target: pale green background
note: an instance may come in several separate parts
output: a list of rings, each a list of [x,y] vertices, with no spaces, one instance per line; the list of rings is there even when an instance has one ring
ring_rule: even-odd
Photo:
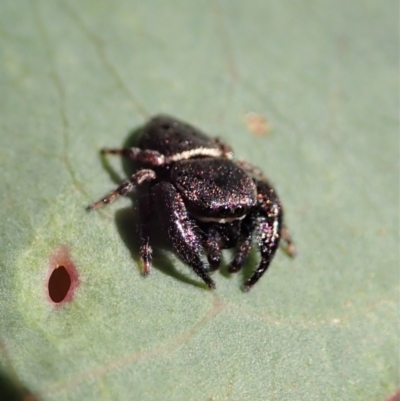
[[[385,400],[399,389],[399,191],[398,94],[399,50],[397,1],[144,1],[28,1],[2,0],[0,4],[0,200],[0,332],[1,392],[11,385],[18,391],[24,386],[40,400],[239,400]],[[144,122],[147,116],[164,111],[190,122],[232,144],[238,156],[259,165],[274,181],[286,208],[288,221],[300,253],[294,261],[279,253],[266,275],[248,295],[239,291],[245,275],[229,276],[216,272],[217,291],[206,291],[189,269],[170,254],[158,260],[152,274],[145,280],[118,230],[115,217],[129,215],[130,199],[123,199],[99,213],[86,214],[84,207],[116,185],[99,158],[98,151],[102,146],[120,146],[132,130]],[[45,291],[50,255],[62,244],[68,244],[82,280],[72,303],[56,310],[47,300]],[[248,131],[243,119],[247,112],[258,112],[272,124],[270,135],[258,137]],[[119,159],[109,160],[121,178],[125,174]],[[245,271],[248,276],[258,257],[255,252]]]

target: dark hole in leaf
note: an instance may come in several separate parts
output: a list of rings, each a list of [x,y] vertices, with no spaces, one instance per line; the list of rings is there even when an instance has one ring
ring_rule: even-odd
[[[67,270],[64,266],[60,266],[54,269],[49,279],[48,285],[49,295],[52,301],[56,303],[62,302],[66,297],[71,286],[71,278]]]
[[[75,290],[79,283],[78,272],[76,266],[72,260],[67,245],[62,245],[50,256],[50,265],[47,282],[47,292],[49,300],[53,302],[55,306],[58,306],[73,300]]]

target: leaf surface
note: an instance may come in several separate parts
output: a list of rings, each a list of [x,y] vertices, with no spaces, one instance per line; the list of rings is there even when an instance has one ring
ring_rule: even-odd
[[[68,1],[52,2],[3,0],[0,5],[0,164],[2,172],[0,179],[0,392],[14,399],[31,392],[37,400],[331,400],[384,400],[399,389],[399,153],[398,138],[399,82],[398,2],[350,1],[329,2],[223,1],[197,2]],[[275,184],[286,209],[286,217],[300,255],[293,261],[279,252],[269,270],[251,292],[245,294],[239,289],[259,260],[254,251],[243,272],[230,276],[225,269],[214,274],[218,289],[211,293],[171,252],[157,251],[152,274],[143,279],[137,257],[137,207],[128,197],[96,213],[86,213],[84,207],[104,194],[128,173],[120,159],[109,159],[110,166],[97,155],[100,147],[119,147],[152,115],[162,112],[176,116],[231,144],[238,157],[259,165]],[[76,268],[79,280],[71,302],[56,307],[47,296],[47,283],[51,267],[67,258]]]

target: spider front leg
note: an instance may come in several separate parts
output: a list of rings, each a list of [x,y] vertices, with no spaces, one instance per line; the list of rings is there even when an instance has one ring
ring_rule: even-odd
[[[154,180],[156,177],[155,171],[148,169],[142,169],[134,174],[128,179],[125,181],[113,191],[98,201],[93,203],[87,207],[88,211],[94,210],[112,202],[120,196],[125,195],[139,185],[146,181]]]
[[[101,150],[101,154],[107,154],[118,155],[137,161],[155,166],[160,166],[170,164],[181,160],[185,160],[196,156],[213,157],[232,158],[232,152],[228,146],[218,142],[218,148],[212,147],[200,147],[175,153],[169,156],[166,156],[155,150],[135,148],[136,147],[128,148],[105,148]]]
[[[285,245],[283,247],[284,252],[289,256],[293,258],[296,256],[297,252],[296,248],[293,241],[289,230],[283,222],[281,232],[281,238]]]
[[[215,289],[215,283],[210,277],[207,272],[207,268],[204,264],[201,257],[202,253],[200,230],[189,216],[181,196],[172,184],[167,182],[160,182],[152,188],[152,195],[153,201],[157,206],[161,222],[166,226],[169,238],[175,251],[182,260],[191,267],[194,271],[207,285],[211,289]]]
[[[253,217],[250,215],[244,219],[240,227],[241,231],[239,239],[240,239],[238,249],[236,254],[229,267],[229,272],[234,273],[239,271],[246,260],[251,250],[252,246],[253,222]]]
[[[237,164],[253,177],[257,180],[259,180],[255,182],[265,183],[269,188],[272,188],[272,184],[269,180],[259,168],[255,166],[250,163],[243,160],[238,160]],[[283,222],[281,232],[281,238],[283,243],[284,243],[283,247],[284,251],[287,255],[291,257],[295,257],[297,252],[290,233],[288,229]]]
[[[211,227],[204,232],[203,233],[203,245],[206,250],[208,262],[209,262],[209,271],[211,272],[215,271],[219,268],[221,261],[221,236],[218,230],[213,227]]]
[[[139,148],[132,147],[130,148],[103,148],[101,151],[102,154],[109,154],[122,156],[130,159],[155,166],[159,166],[165,164],[165,156],[157,151],[153,150],[143,150]]]
[[[139,202],[140,224],[139,235],[140,243],[139,252],[143,267],[143,271],[142,272],[144,276],[148,275],[151,269],[152,255],[152,248],[150,244],[150,232],[151,210],[151,202],[149,194],[144,194],[139,198]]]
[[[258,232],[258,244],[261,255],[261,261],[259,266],[250,278],[246,282],[244,285],[244,291],[250,290],[254,284],[258,281],[268,268],[274,256],[279,244],[281,238],[283,214],[281,205],[276,193],[272,186],[268,183],[264,181],[255,181],[257,185],[258,199],[258,209],[254,217],[255,226]]]
[[[203,245],[206,251],[207,257],[209,264],[209,271],[212,272],[216,271],[219,267],[221,262],[221,250],[224,246],[225,240],[220,230],[221,226],[217,224],[209,223],[204,224],[198,223],[201,229],[201,232]]]

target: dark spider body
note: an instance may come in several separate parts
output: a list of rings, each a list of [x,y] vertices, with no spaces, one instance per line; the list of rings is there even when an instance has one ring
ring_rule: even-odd
[[[287,253],[294,257],[295,250],[288,231],[283,224],[283,215],[281,203],[274,189],[261,171],[246,162],[233,160],[231,149],[219,140],[210,138],[192,126],[171,117],[161,115],[153,118],[144,126],[136,148],[103,149],[102,153],[122,155],[139,162],[142,168],[107,196],[89,206],[89,210],[96,209],[131,191],[137,186],[148,180],[147,191],[139,198],[140,226],[140,255],[143,262],[143,274],[148,274],[150,270],[152,252],[149,227],[154,211],[167,232],[174,250],[211,289],[216,287],[208,272],[218,269],[221,261],[221,249],[236,248],[236,254],[229,267],[229,272],[236,272],[242,267],[251,249],[253,240],[253,232],[257,232],[257,240],[261,255],[260,265],[243,286],[246,291],[252,287],[267,269],[279,245],[281,239],[285,240]],[[203,249],[207,255],[209,266],[202,259]]]

